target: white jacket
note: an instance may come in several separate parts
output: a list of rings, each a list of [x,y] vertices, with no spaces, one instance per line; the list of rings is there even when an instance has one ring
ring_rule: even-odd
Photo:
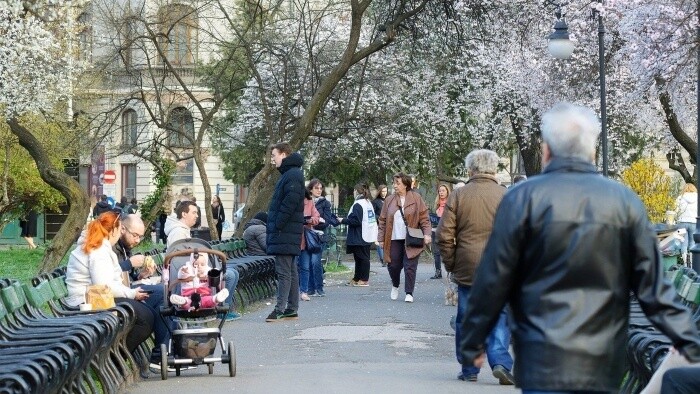
[[[678,209],[679,213],[678,222],[696,223],[698,195],[696,192],[687,192],[679,196],[677,200]]]
[[[122,271],[116,255],[112,250],[112,246],[107,239],[103,240],[103,244],[86,255],[83,249],[84,239],[84,232],[79,239],[77,246],[70,255],[66,273],[66,283],[68,291],[67,303],[73,307],[85,302],[85,296],[88,286],[92,285],[105,284],[109,286],[115,298],[119,297],[134,299],[137,291],[124,285],[122,281]]]
[[[187,239],[191,238],[190,228],[188,227],[173,215],[168,216],[164,225],[164,231],[167,237],[167,246],[168,248],[176,241],[183,239]]]

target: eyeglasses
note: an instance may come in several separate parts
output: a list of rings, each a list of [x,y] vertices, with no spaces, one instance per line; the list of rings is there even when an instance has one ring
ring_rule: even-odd
[[[125,227],[123,228],[133,237],[141,241],[145,238],[145,235],[141,235],[132,231]]]

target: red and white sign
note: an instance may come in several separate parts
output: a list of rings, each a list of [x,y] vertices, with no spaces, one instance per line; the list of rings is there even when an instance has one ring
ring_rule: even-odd
[[[114,170],[105,170],[103,176],[103,182],[106,184],[111,184],[115,183],[116,179],[116,174]]]

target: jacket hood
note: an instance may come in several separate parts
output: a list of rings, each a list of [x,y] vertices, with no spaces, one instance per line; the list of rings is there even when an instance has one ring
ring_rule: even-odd
[[[255,225],[259,225],[266,226],[266,223],[261,220],[257,219],[253,218],[255,219],[252,219],[248,222],[245,224],[244,229],[248,229],[247,228]]]
[[[278,169],[281,173],[283,173],[294,167],[302,167],[304,161],[302,156],[297,152],[295,152],[290,155],[282,160],[281,165]]]
[[[187,229],[189,232],[189,228],[178,219],[174,216],[168,216],[164,225],[164,231],[167,237],[168,234],[169,235],[172,230],[179,227]]]

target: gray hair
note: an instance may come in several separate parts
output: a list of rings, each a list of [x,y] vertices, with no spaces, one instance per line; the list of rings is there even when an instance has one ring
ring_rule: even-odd
[[[552,157],[575,158],[592,162],[595,157],[595,146],[600,130],[600,124],[596,115],[591,109],[569,103],[559,103],[545,113],[542,118],[541,126],[542,138],[549,148]]]
[[[483,173],[496,175],[499,160],[499,156],[493,151],[485,149],[480,149],[470,152],[465,159],[465,165],[468,171],[475,174],[479,174]]]

